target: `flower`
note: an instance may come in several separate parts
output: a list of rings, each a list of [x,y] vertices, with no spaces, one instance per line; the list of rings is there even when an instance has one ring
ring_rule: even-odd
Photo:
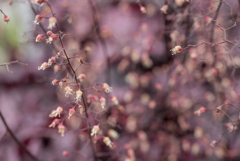
[[[34,22],[34,23],[38,25],[41,20],[42,20],[42,16],[38,15],[36,15]]]
[[[51,84],[53,85],[57,85],[59,82],[59,80],[55,79],[54,79]]]
[[[103,83],[102,86],[102,87],[105,91],[107,93],[111,93],[113,91],[112,88],[113,87],[110,87],[107,83]]]
[[[174,55],[181,52],[182,50],[181,46],[175,46],[174,48],[169,51],[172,51],[172,55]]]
[[[91,136],[92,136],[96,135],[99,130],[99,125],[95,125],[95,127],[94,125],[91,132]]]
[[[142,6],[141,5],[140,10],[142,13],[146,13],[146,8]]]
[[[206,108],[202,107],[200,109],[195,111],[194,114],[195,115],[196,115],[200,116],[201,114],[206,112]]]
[[[72,93],[73,91],[73,89],[72,89],[68,86],[67,85],[64,89],[66,93],[65,92],[65,97],[70,97],[68,96],[74,94]]]
[[[213,140],[210,145],[211,146],[214,148],[217,142],[216,140]]]
[[[119,136],[118,132],[112,129],[110,129],[108,130],[108,134],[111,138],[116,139],[120,138],[119,137]]]
[[[112,148],[112,144],[113,144],[110,139],[109,137],[103,137],[103,142],[108,146],[111,148]]]
[[[48,1],[49,0],[35,0],[30,3],[37,3],[41,5],[42,5]]]
[[[70,118],[75,112],[75,107],[74,107],[70,109],[69,110],[69,115],[68,119],[70,119]]]
[[[39,34],[36,38],[35,42],[36,41],[37,42],[41,42],[43,40],[44,36],[44,34]]]
[[[104,109],[105,108],[106,100],[105,98],[101,96],[100,101],[102,109]]]
[[[164,5],[160,10],[165,14],[167,14],[168,6],[169,5]]]
[[[217,118],[219,114],[222,110],[222,105],[220,106],[218,106],[216,110],[216,116]]]
[[[80,74],[78,77],[78,79],[82,82],[86,77],[86,75],[84,74]]]
[[[51,29],[52,31],[53,26],[54,28],[57,22],[56,18],[55,17],[51,17],[50,19],[49,17],[49,24],[48,29]]]
[[[62,155],[65,157],[67,157],[69,155],[68,151],[63,151]]]
[[[207,16],[205,16],[205,20],[207,24],[210,24],[211,23],[213,19],[211,17]]]
[[[63,108],[59,106],[58,108],[57,106],[57,109],[52,111],[49,116],[50,117],[52,118],[55,117],[59,116],[60,118],[60,115],[63,110]]]
[[[47,43],[51,44],[55,39],[56,41],[58,37],[57,34],[55,34],[50,31],[47,32],[48,39],[46,40],[46,44]]]
[[[58,125],[58,133],[61,133],[62,138],[64,135],[65,130],[66,132],[66,128],[62,123]]]
[[[8,25],[8,23],[10,20],[10,18],[6,15],[4,15],[4,20]]]
[[[51,57],[48,61],[48,65],[51,66],[53,62],[54,63],[56,60],[56,58],[55,57]]]
[[[81,90],[77,90],[79,91],[76,91],[76,101],[78,104],[78,101],[81,102],[81,98],[83,93]]]
[[[38,70],[44,70],[49,67],[49,64],[45,62],[39,67],[38,66]]]
[[[78,106],[80,114],[84,114],[83,113],[84,108],[80,105]]]
[[[111,98],[111,102],[115,105],[119,105],[119,103],[116,97],[114,96],[112,97]]]
[[[88,94],[87,97],[87,102],[90,103],[92,101],[98,101],[98,96],[90,94]]]
[[[54,119],[53,121],[49,126],[49,127],[53,127],[53,128],[60,123],[60,119],[56,119],[58,118]]]
[[[63,82],[61,80],[59,83],[60,88],[64,87],[63,86]]]
[[[179,7],[180,7],[184,4],[185,0],[175,0],[176,5]]]

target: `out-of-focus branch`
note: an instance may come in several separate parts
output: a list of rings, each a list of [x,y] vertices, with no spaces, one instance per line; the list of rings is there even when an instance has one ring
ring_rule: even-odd
[[[24,152],[33,160],[38,161],[38,159],[24,146],[18,139],[9,127],[8,124],[7,124],[5,119],[0,110],[0,117],[5,127],[13,139],[18,145],[20,148],[21,146],[21,150],[22,148]]]
[[[215,26],[213,23],[212,26],[210,33],[210,43],[213,43],[214,39],[214,36]],[[219,14],[219,11],[222,4],[222,1],[220,1],[216,11],[216,13],[213,19],[214,20],[216,20]]]
[[[110,68],[110,60],[108,56],[108,53],[107,44],[105,40],[101,35],[100,26],[99,21],[97,17],[97,12],[95,7],[92,1],[93,0],[88,0],[89,6],[91,7],[92,15],[95,27],[96,27],[96,32],[99,38],[102,48],[106,63],[106,72],[107,70],[106,77],[106,84],[107,82],[110,86],[111,84],[111,76],[110,71],[111,73]]]
[[[15,74],[14,73],[14,72],[9,69],[9,65],[14,64],[18,64],[23,65],[26,69],[27,64],[22,63],[17,60],[15,61],[13,61],[5,63],[0,64],[0,66],[6,66],[8,72]]]

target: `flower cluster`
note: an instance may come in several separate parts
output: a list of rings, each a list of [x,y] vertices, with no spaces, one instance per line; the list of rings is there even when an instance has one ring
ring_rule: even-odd
[[[44,62],[39,68],[38,66],[38,70],[44,70],[49,67],[56,61],[56,57],[52,57],[47,61],[49,62]]]
[[[68,96],[73,94],[73,89],[72,89],[68,86],[67,86],[64,88],[65,92],[65,97],[70,97]]]

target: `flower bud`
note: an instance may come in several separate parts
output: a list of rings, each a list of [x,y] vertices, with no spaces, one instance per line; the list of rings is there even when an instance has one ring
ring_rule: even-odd
[[[169,5],[164,5],[160,10],[165,14],[167,14],[168,6]]]
[[[52,81],[52,85],[57,85],[59,82],[59,80],[55,79]]]
[[[49,126],[49,127],[53,127],[53,128],[60,123],[60,119],[56,119],[58,118],[54,119],[53,121]]]
[[[65,130],[66,132],[66,128],[62,123],[58,125],[58,133],[61,133],[62,138],[64,135]]]
[[[4,15],[4,20],[8,25],[8,23],[10,20],[10,18],[6,15]]]
[[[49,24],[48,29],[51,29],[52,31],[53,26],[54,28],[57,22],[56,18],[55,17],[51,17],[50,19],[49,17]]]
[[[172,55],[174,55],[181,52],[182,50],[181,46],[175,46],[174,48],[169,51],[172,51]]]
[[[41,42],[43,40],[44,36],[44,34],[39,34],[36,38],[36,42]]]
[[[97,136],[96,135],[99,130],[99,125],[95,125],[95,127],[94,125],[91,132],[91,136],[95,136],[93,135]]]
[[[140,10],[142,13],[146,13],[146,8],[142,6],[141,5]]]
[[[62,155],[65,157],[67,157],[69,155],[68,151],[63,151]]]
[[[108,146],[111,148],[112,148],[112,144],[113,144],[110,139],[109,137],[103,137],[103,142]]]
[[[41,20],[42,20],[42,16],[38,15],[36,15],[34,23],[38,25]]]
[[[75,112],[75,107],[74,107],[70,109],[69,110],[69,115],[68,119],[70,119],[70,118]]]
[[[119,103],[116,97],[114,96],[112,97],[111,98],[111,102],[115,105],[119,105]]]
[[[86,80],[86,75],[84,74],[80,74],[78,77],[78,79],[82,82],[85,78]]]
[[[105,91],[107,93],[111,93],[113,91],[112,88],[113,87],[110,87],[107,83],[103,83],[102,86],[102,87]]]
[[[100,101],[102,109],[104,109],[105,108],[106,100],[105,98],[101,96]]]

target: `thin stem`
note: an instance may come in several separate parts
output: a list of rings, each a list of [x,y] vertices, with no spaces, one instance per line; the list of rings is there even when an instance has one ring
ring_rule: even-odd
[[[97,16],[97,12],[92,1],[93,0],[88,0],[88,2],[91,8],[92,14],[93,19],[95,27],[96,27],[96,32],[99,38],[102,48],[106,63],[106,71],[107,69],[106,78],[106,84],[107,82],[110,86],[111,85],[110,64],[110,60],[108,56],[108,53],[107,44],[105,40],[101,35],[100,27],[99,22]]]
[[[30,153],[32,152],[28,151],[28,149],[20,142],[12,131],[9,127],[5,120],[4,116],[2,114],[0,110],[0,117],[3,122],[4,125],[7,130],[13,139],[19,146],[20,147],[24,150],[27,155],[33,160],[39,161],[38,160],[33,154]]]
[[[70,60],[68,56],[64,47],[64,46],[63,42],[61,38],[61,34],[62,34],[59,28],[57,23],[56,22],[56,27],[58,31],[59,35],[58,35],[63,51],[67,59],[67,61],[73,74],[74,74],[74,78],[76,82],[78,87],[82,89],[84,88],[82,86],[78,84],[78,81],[75,70],[73,68],[70,62]],[[87,119],[87,125],[89,129],[90,127],[90,123],[88,118],[89,118],[87,110],[87,105],[85,99],[85,95],[83,91],[81,92],[83,92],[82,97],[85,113],[85,115]],[[94,160],[97,161],[97,158],[93,143],[91,135],[91,131],[88,129],[89,138],[90,142],[94,157]],[[53,16],[54,16],[54,12],[53,12],[52,8],[48,2],[47,3],[50,9]]]

